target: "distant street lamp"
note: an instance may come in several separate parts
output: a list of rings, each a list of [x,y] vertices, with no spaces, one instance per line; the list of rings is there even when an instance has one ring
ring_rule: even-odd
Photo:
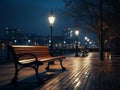
[[[85,40],[87,40],[87,37],[85,37]]]
[[[28,40],[28,43],[32,42],[30,41],[32,40]]]
[[[28,44],[32,43],[31,42],[31,40],[28,40]]]
[[[66,42],[67,41],[62,42],[64,43],[64,47],[66,43]]]
[[[15,44],[17,41],[18,40],[14,40]]]
[[[51,34],[50,38],[51,36],[51,40],[50,49],[52,53],[53,51],[53,34],[52,36],[53,31],[53,27],[55,19],[55,15],[54,17],[52,9],[50,15],[48,18],[50,25],[51,30]]]
[[[78,37],[79,31],[77,30],[75,30],[76,40],[76,52],[75,57],[78,57]]]
[[[87,42],[91,41],[89,40],[91,39],[87,39]]]

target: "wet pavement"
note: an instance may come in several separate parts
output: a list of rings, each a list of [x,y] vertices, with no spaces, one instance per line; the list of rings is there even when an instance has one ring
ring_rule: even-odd
[[[111,56],[112,55],[107,56],[106,52],[105,55],[105,60],[103,61],[99,60],[99,53],[95,52],[91,52],[87,57],[75,57],[75,54],[67,55],[66,54],[66,58],[63,62],[64,67],[65,66],[67,70],[66,71],[62,71],[60,68],[59,62],[55,62],[55,65],[51,65],[50,68],[51,68],[50,71],[46,71],[45,68],[47,65],[47,63],[39,67],[39,76],[44,80],[44,84],[40,84],[36,78],[34,70],[30,68],[25,68],[20,71],[18,77],[18,83],[14,84],[11,83],[11,81],[14,76],[14,66],[13,62],[9,63],[4,63],[0,64],[0,90],[41,90],[109,90],[120,90],[120,85],[119,87],[120,79],[120,57],[119,55],[115,55]],[[88,73],[87,79],[82,75],[87,71]],[[67,77],[68,75],[69,77],[69,78]],[[74,82],[76,83],[73,83]]]

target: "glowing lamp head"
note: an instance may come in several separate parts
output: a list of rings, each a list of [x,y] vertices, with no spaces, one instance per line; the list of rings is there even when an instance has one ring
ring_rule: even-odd
[[[53,25],[55,21],[55,16],[53,15],[53,11],[51,9],[51,13],[49,17],[48,18],[50,25],[50,26],[54,26]]]
[[[79,31],[80,30],[75,30],[75,35],[77,35],[78,37]]]

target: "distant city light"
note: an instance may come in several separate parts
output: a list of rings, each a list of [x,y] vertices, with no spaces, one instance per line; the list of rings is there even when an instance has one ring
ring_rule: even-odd
[[[6,27],[6,30],[8,30],[8,27]]]
[[[91,39],[87,39],[88,43],[90,40]]]
[[[77,43],[80,44],[80,42]]]
[[[89,44],[92,44],[92,42],[89,42]]]
[[[71,29],[70,34],[71,38],[73,35],[73,31]]]
[[[18,40],[14,40],[15,44],[17,41]]]
[[[32,40],[28,40],[28,43],[32,42],[30,41]]]
[[[77,41],[74,42],[77,43]]]
[[[62,42],[65,44],[66,42],[67,41]]]
[[[87,37],[85,37],[85,40],[87,40]]]
[[[51,40],[49,40],[49,43],[51,43]]]

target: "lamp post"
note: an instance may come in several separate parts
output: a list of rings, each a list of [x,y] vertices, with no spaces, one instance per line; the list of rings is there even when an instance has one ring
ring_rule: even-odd
[[[84,37],[85,39],[85,46],[87,49],[87,41],[88,37]]]
[[[90,40],[88,37],[87,42],[87,47],[90,48],[89,44]]]
[[[76,52],[75,57],[78,57],[78,37],[79,31],[77,30],[75,30],[76,40]]]
[[[53,34],[52,36],[53,31],[53,27],[55,19],[55,15],[54,17],[53,12],[52,9],[50,15],[48,18],[50,25],[51,33],[51,37],[50,35],[51,40],[50,49],[53,54]]]

